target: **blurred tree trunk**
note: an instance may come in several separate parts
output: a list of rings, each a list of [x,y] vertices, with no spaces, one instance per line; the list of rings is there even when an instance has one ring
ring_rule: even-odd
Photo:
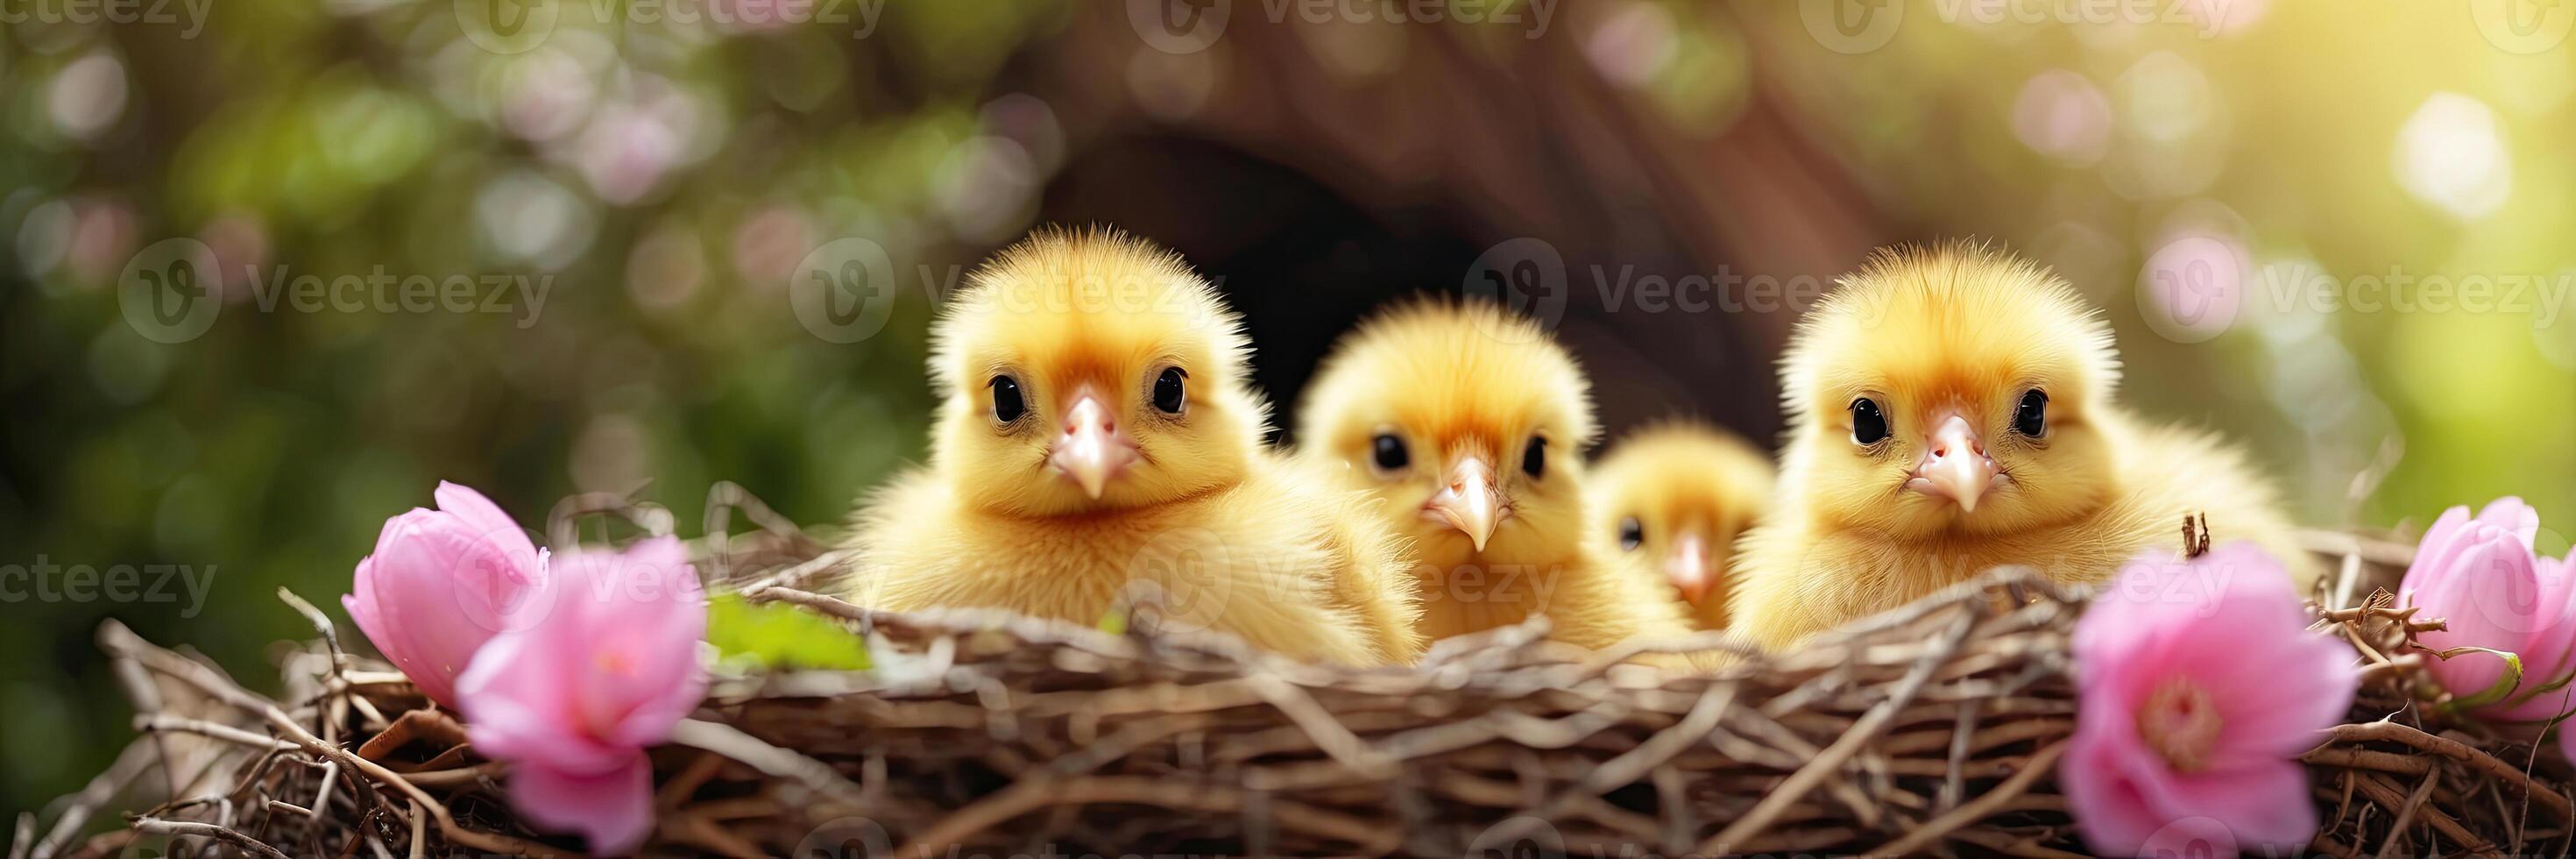
[[[1236,1],[1222,36],[1198,53],[1168,54],[1141,40],[1122,3],[1084,4],[1061,38],[1040,43],[1017,67],[1025,85],[1064,117],[1071,161],[1049,192],[1041,215],[1054,222],[1112,222],[1173,246],[1222,281],[1251,320],[1262,352],[1260,380],[1288,407],[1329,340],[1376,304],[1417,291],[1460,292],[1485,249],[1520,237],[1542,239],[1562,257],[1569,294],[1560,334],[1592,371],[1605,425],[1613,432],[1667,414],[1699,414],[1766,440],[1779,427],[1771,366],[1799,307],[1650,312],[1634,307],[1621,275],[1809,277],[1824,284],[1894,235],[1886,218],[1765,87],[1758,53],[1738,115],[1715,130],[1686,130],[1664,120],[1647,96],[1603,77],[1582,42],[1614,7],[1567,3],[1537,39],[1510,25],[1272,22],[1265,3]]]

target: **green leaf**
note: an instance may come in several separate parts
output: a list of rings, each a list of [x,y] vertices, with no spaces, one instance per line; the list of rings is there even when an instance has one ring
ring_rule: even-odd
[[[724,663],[762,669],[808,668],[859,671],[871,667],[864,639],[832,620],[786,603],[750,604],[736,594],[726,593],[713,596],[709,604],[708,641],[717,648]]]

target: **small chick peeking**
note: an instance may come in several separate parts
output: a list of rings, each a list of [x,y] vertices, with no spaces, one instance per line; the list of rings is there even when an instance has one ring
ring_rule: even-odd
[[[1267,405],[1248,387],[1249,341],[1213,289],[1173,254],[1113,231],[1040,231],[978,269],[934,323],[928,375],[940,396],[929,461],[867,497],[855,517],[853,602],[889,612],[978,606],[1088,624],[1102,619],[1134,580],[1152,581],[1168,595],[1175,622],[1230,632],[1258,647],[1305,659],[1360,665],[1409,664],[1423,649],[1398,545],[1345,513],[1359,502],[1263,447]]]
[[[1731,608],[1738,630],[1766,649],[1779,650],[1846,621],[1902,605],[1994,566],[2025,565],[2063,582],[2099,583],[2146,548],[2180,552],[2175,520],[2205,511],[2219,541],[2247,540],[2292,563],[2288,573],[2302,585],[2318,572],[2297,547],[2268,487],[2232,446],[2204,432],[2140,421],[2112,399],[2120,371],[2109,328],[2067,283],[2047,270],[1984,244],[1883,250],[1801,320],[1780,366],[1786,418],[1778,503],[1738,548],[1743,570]]]
[[[1609,536],[1634,575],[1668,586],[1699,630],[1718,630],[1727,626],[1727,606],[1732,594],[1732,560],[1736,541],[1768,505],[1774,484],[1773,465],[1768,456],[1741,438],[1696,421],[1674,420],[1650,426],[1622,438],[1591,471],[1592,510],[1596,531]]]
[[[1386,312],[1346,335],[1323,362],[1299,412],[1300,451],[1352,488],[1368,491],[1378,527],[1410,542],[1418,556],[1411,570],[1423,604],[1422,632],[1435,640],[1547,616],[1555,639],[1598,650],[1637,636],[1672,638],[1688,633],[1671,601],[1617,566],[1608,540],[1588,529],[1581,451],[1598,435],[1585,376],[1572,358],[1537,325],[1486,302],[1425,299]]]

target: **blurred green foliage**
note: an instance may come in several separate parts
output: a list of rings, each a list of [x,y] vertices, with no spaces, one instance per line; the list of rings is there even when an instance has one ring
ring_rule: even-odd
[[[0,626],[1,669],[0,809],[30,809],[77,786],[134,735],[90,636],[111,615],[157,641],[189,644],[256,686],[270,686],[268,647],[311,630],[271,594],[281,584],[329,608],[388,516],[421,505],[442,478],[481,488],[531,527],[576,490],[630,491],[673,510],[692,535],[711,483],[738,480],[791,519],[831,529],[857,492],[921,451],[928,403],[920,367],[928,303],[907,276],[881,335],[843,345],[808,334],[787,300],[788,276],[811,248],[837,236],[871,236],[902,272],[967,265],[991,238],[956,235],[951,212],[972,203],[1029,211],[1029,200],[977,201],[957,159],[1004,133],[1056,135],[1051,115],[997,131],[989,84],[1011,52],[1062,25],[1060,3],[896,3],[878,21],[741,27],[646,20],[627,7],[569,3],[543,45],[515,54],[478,49],[451,3],[226,1],[196,20],[104,25],[28,20],[0,37],[0,214],[9,242],[0,288],[0,385],[13,420],[0,421],[0,564],[186,565],[214,576],[205,604],[12,601]],[[224,272],[217,323],[187,342],[157,343],[123,320],[115,285],[127,261],[172,236],[204,241]],[[275,283],[374,275],[516,277],[545,288],[545,303],[464,312],[296,307]],[[795,640],[807,621],[724,601],[716,609],[722,647],[774,661],[831,666],[863,663],[863,653]]]
[[[833,3],[845,20],[774,24],[772,0],[704,0],[733,20],[673,20],[668,3],[569,1],[538,45],[514,43],[447,0],[229,0],[147,23],[12,21],[0,39],[0,403],[0,565],[186,565],[216,577],[206,603],[10,602],[0,629],[0,810],[31,808],[80,784],[133,735],[89,636],[111,614],[158,642],[185,642],[258,685],[274,642],[309,632],[271,593],[282,584],[328,608],[387,516],[424,504],[441,478],[481,488],[528,524],[573,491],[633,491],[695,523],[711,483],[737,480],[794,520],[830,527],[858,491],[921,452],[929,400],[921,378],[927,291],[904,274],[882,333],[843,345],[814,335],[792,307],[789,279],[807,253],[838,237],[868,236],[899,272],[951,273],[1026,226],[1079,118],[998,85],[1022,50],[1045,49],[1076,13],[1068,2]],[[2132,24],[1943,20],[1986,4],[1915,2],[1884,43],[1847,53],[1801,17],[1814,3],[1613,2],[1566,4],[1546,38],[1575,40],[1598,73],[1683,135],[1720,136],[1760,98],[1793,115],[1887,213],[1925,235],[1995,235],[2059,267],[2107,308],[2146,411],[2227,429],[2258,447],[2310,522],[2393,526],[2504,493],[2526,495],[2561,532],[2576,528],[2576,306],[2523,312],[2351,312],[2267,305],[2206,344],[2162,338],[2138,298],[2159,249],[2198,236],[2239,253],[2242,278],[2540,274],[2562,292],[2576,271],[2576,164],[2567,161],[2576,50],[2500,40],[2452,4],[2346,7],[2251,0],[2151,5],[2218,17]],[[125,320],[116,286],[126,265],[172,237],[200,241],[219,263],[221,312],[202,336],[163,344]],[[378,274],[518,277],[545,297],[493,312],[297,310],[277,285]],[[803,634],[808,620],[724,601],[717,604],[719,646],[750,658],[832,666],[865,658]],[[1256,26],[1260,4],[1236,2],[1237,26]],[[1139,86],[1112,65],[1100,86]],[[1312,86],[1246,76],[1240,86]]]

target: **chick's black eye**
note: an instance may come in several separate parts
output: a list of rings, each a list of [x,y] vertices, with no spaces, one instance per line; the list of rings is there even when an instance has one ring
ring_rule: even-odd
[[[1165,368],[1157,378],[1152,390],[1152,403],[1159,411],[1174,415],[1180,414],[1185,404],[1185,384],[1186,373],[1178,368]]]
[[[1644,538],[1641,523],[1634,516],[1623,518],[1619,527],[1619,541],[1621,548],[1625,551],[1634,551],[1641,546]]]
[[[1394,471],[1405,468],[1409,462],[1409,455],[1404,442],[1393,434],[1383,433],[1374,437],[1372,454],[1375,465],[1381,470]]]
[[[995,418],[999,423],[1009,424],[1018,420],[1026,412],[1026,404],[1018,383],[1007,376],[996,376],[988,383],[992,394]]]
[[[2023,396],[2014,414],[2013,423],[2014,432],[2024,436],[2036,438],[2042,435],[2046,428],[2046,409],[2048,398],[2044,392],[2034,389]]]
[[[1545,453],[1546,439],[1541,437],[1532,437],[1526,449],[1521,467],[1525,474],[1534,479],[1544,477],[1546,458]]]
[[[1866,446],[1874,444],[1889,436],[1889,429],[1884,415],[1879,405],[1872,399],[1860,398],[1851,403],[1852,431],[1854,443]]]

